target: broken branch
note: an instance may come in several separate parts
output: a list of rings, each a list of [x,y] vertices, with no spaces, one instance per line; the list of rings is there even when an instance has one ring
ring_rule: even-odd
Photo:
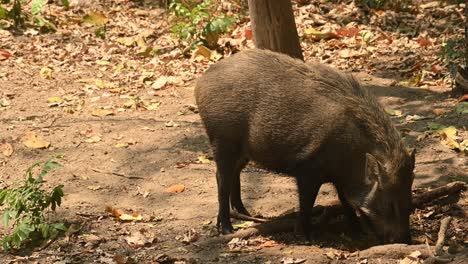
[[[424,193],[415,194],[413,197],[413,207],[416,208],[420,208],[424,206],[425,204],[441,197],[458,193],[465,189],[465,183],[460,181],[456,181],[458,182],[454,182],[423,192]]]
[[[443,249],[445,242],[447,230],[452,218],[449,216],[448,216],[441,221],[441,224],[440,229],[438,233],[438,237],[435,248],[435,254],[439,256],[443,255],[444,254]]]

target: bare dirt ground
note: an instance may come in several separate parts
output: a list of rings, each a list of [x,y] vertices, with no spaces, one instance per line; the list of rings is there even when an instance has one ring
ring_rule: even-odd
[[[62,205],[50,219],[73,224],[76,232],[60,237],[46,248],[19,255],[1,254],[2,263],[312,263],[398,263],[406,256],[389,256],[360,258],[357,252],[368,247],[366,237],[352,234],[344,219],[339,218],[317,231],[314,241],[308,245],[293,233],[278,234],[272,237],[259,237],[227,243],[216,243],[215,219],[217,212],[217,196],[214,163],[202,158],[210,155],[209,145],[198,115],[190,105],[194,104],[193,89],[196,77],[206,69],[208,61],[199,62],[180,57],[165,59],[138,58],[112,41],[113,36],[106,40],[97,39],[89,28],[72,29],[70,34],[62,30],[48,35],[0,30],[0,49],[14,50],[14,57],[0,61],[0,99],[6,99],[9,104],[0,108],[0,139],[12,145],[15,150],[11,156],[0,156],[0,184],[5,187],[21,179],[25,170],[33,163],[57,154],[65,154],[60,163],[64,166],[47,175],[47,186],[64,185],[65,196]],[[453,112],[458,100],[450,96],[450,86],[446,83],[429,83],[422,88],[394,84],[403,79],[397,71],[367,71],[336,65],[353,71],[365,86],[372,90],[385,107],[402,111],[402,117],[394,117],[395,124],[404,133],[408,146],[417,148],[415,189],[435,187],[456,180],[466,180],[468,176],[467,156],[444,145],[436,134],[425,136],[428,121],[457,127],[459,138],[468,138],[468,117]],[[298,208],[294,179],[249,166],[242,174],[242,191],[244,202],[251,212],[266,217],[274,217]],[[463,248],[468,245],[468,201],[465,193],[458,202],[445,205],[435,204],[414,213],[412,217],[413,244],[435,244],[441,218],[453,215],[449,244]],[[167,35],[167,24],[152,25],[148,17],[135,15],[136,10],[157,11],[136,6],[121,4],[131,10],[128,21],[154,29],[156,35],[162,38]],[[189,77],[169,83],[159,89],[141,83],[144,70],[151,71],[157,76],[184,76],[184,72],[190,72]],[[51,143],[47,149],[30,149],[23,144],[24,135],[33,132]],[[144,218],[140,221],[120,222],[105,207],[137,212]],[[329,205],[337,200],[332,186],[324,185],[316,204]],[[159,104],[154,111],[137,104],[127,103],[137,97],[149,104]],[[109,29],[108,36],[123,35],[122,22]],[[110,109],[114,114],[100,117],[92,114],[97,109]],[[176,184],[183,185],[184,189],[181,193],[167,192],[167,188]],[[144,245],[139,241],[131,243],[135,233],[149,237]],[[425,119],[405,121],[407,115],[419,115]],[[125,61],[122,73],[117,73],[114,67]],[[55,105],[47,101],[52,97],[60,97],[61,101]],[[51,79],[44,73],[44,66],[53,70]],[[305,48],[306,59],[313,59],[309,49]],[[96,84],[97,79],[114,85]]]

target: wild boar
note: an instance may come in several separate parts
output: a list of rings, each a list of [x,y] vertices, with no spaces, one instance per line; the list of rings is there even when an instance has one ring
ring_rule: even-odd
[[[407,150],[396,128],[375,98],[352,77],[318,63],[306,63],[281,54],[265,50],[252,49],[238,53],[211,66],[196,83],[195,96],[201,118],[207,133],[216,163],[219,207],[217,222],[223,234],[234,231],[230,220],[230,205],[240,213],[249,215],[241,200],[240,173],[249,161],[254,161],[266,168],[294,176],[297,182],[300,212],[299,217],[306,239],[310,235],[309,218],[320,186],[326,182],[334,183],[341,202],[348,211],[355,214],[365,229],[372,232],[383,243],[410,242],[409,220],[412,195],[411,189],[414,176],[415,152]]]

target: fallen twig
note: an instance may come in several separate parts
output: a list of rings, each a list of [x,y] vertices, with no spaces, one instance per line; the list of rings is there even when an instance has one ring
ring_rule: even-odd
[[[445,243],[446,233],[447,231],[452,218],[449,216],[448,216],[441,221],[440,229],[438,233],[438,238],[435,247],[435,254],[439,256],[443,255],[444,254],[443,249],[443,247]]]
[[[117,176],[129,179],[143,179],[145,178],[134,176],[128,176],[124,174],[116,172],[111,171],[107,171],[95,168],[91,168],[91,170],[95,171],[95,172],[108,174]]]
[[[231,211],[230,214],[231,217],[235,219],[248,221],[252,221],[258,223],[264,223],[269,221],[269,219],[261,218],[254,217],[243,214],[241,214],[235,211]]]
[[[415,194],[413,197],[413,207],[416,208],[420,208],[424,206],[425,204],[441,197],[454,194],[459,192],[465,189],[465,183],[460,181],[456,181],[458,182],[454,182],[423,192],[424,193]]]

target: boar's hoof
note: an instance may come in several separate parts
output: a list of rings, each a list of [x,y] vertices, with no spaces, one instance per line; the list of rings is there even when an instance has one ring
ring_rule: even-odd
[[[234,232],[233,229],[232,225],[229,220],[227,223],[223,221],[219,218],[218,218],[217,222],[217,226],[216,224],[218,231],[222,234],[232,234]]]
[[[229,226],[221,226],[219,229],[220,232],[225,235],[230,234],[232,234],[234,231],[232,226],[228,227]]]

